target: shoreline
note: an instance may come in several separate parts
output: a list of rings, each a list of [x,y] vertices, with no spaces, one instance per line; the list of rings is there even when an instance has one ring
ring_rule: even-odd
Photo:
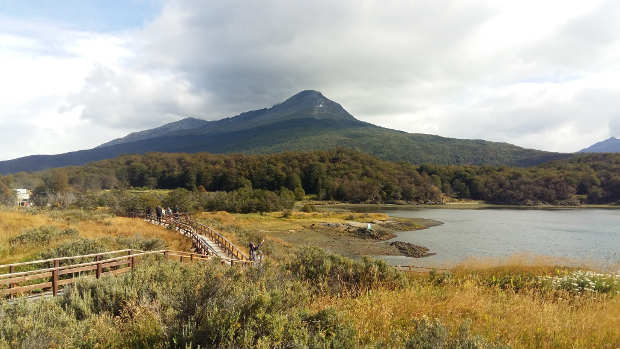
[[[438,205],[418,204],[362,204],[340,203],[326,203],[316,202],[316,207],[336,210],[340,209],[345,210],[349,210],[357,212],[369,212],[373,210],[396,210],[400,209],[405,210],[428,209],[510,209],[533,210],[548,210],[591,209],[599,209],[620,210],[620,205],[611,205],[607,204],[595,205],[591,204],[575,206],[551,205],[537,205],[531,206],[495,204],[476,202],[457,202]]]

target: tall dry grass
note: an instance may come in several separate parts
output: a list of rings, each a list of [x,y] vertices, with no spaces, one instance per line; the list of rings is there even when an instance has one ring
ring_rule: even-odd
[[[153,225],[138,219],[111,216],[104,213],[91,213],[78,210],[29,212],[21,210],[6,210],[0,210],[0,264],[5,264],[13,262],[26,260],[44,251],[57,246],[68,240],[64,239],[52,240],[49,245],[34,245],[12,246],[8,243],[10,239],[29,230],[44,226],[49,226],[61,229],[74,229],[78,231],[80,238],[95,239],[111,238],[112,239],[139,236],[150,238],[158,238],[165,241],[169,249],[182,250],[190,250],[191,242],[176,232]]]
[[[426,318],[437,319],[454,331],[465,322],[471,322],[472,332],[496,343],[518,348],[618,348],[620,344],[620,298],[602,294],[577,295],[559,292],[549,292],[532,287],[518,289],[490,286],[481,281],[480,272],[487,276],[514,274],[515,278],[519,275],[544,275],[556,270],[558,266],[530,265],[520,268],[516,265],[496,265],[486,270],[479,264],[475,270],[468,270],[462,267],[450,276],[447,281],[437,282],[425,274],[411,275],[412,286],[401,290],[381,290],[370,292],[358,298],[323,297],[313,303],[314,309],[333,308],[350,315],[362,343],[391,342],[412,331],[414,327],[413,319]]]

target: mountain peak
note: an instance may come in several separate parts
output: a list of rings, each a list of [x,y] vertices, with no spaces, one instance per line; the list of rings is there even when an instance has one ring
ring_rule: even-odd
[[[335,103],[324,96],[321,92],[313,90],[304,90],[300,92],[287,99],[279,105],[288,105],[292,104],[299,105],[319,105],[324,102],[328,102]]]
[[[358,121],[339,104],[325,97],[321,92],[314,90],[304,90],[289,98],[280,104],[278,104],[269,109],[269,113],[280,116],[278,118],[290,118],[309,117],[317,119],[325,119],[351,121]]]
[[[620,152],[620,140],[612,136],[606,140],[598,142],[586,148],[581,150],[580,153],[611,153]]]

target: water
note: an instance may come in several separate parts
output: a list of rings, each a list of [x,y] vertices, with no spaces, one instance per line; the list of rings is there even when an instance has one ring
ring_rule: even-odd
[[[522,253],[567,258],[578,261],[609,265],[620,263],[620,210],[608,209],[569,209],[547,210],[522,209],[420,209],[418,210],[395,210],[385,212],[394,217],[404,217],[427,218],[443,222],[444,224],[426,229],[399,233],[393,240],[404,241],[427,247],[437,255],[423,258],[383,256],[389,263],[407,265],[448,266],[472,257],[503,257]]]

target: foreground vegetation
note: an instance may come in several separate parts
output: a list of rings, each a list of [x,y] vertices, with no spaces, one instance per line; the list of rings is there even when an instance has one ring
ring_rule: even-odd
[[[0,347],[46,348],[51,347],[109,348],[126,347],[182,348],[189,347],[291,347],[342,348],[361,347],[494,348],[498,347],[613,348],[620,346],[620,277],[609,272],[597,273],[581,268],[560,266],[550,260],[517,258],[499,262],[489,260],[465,263],[452,269],[419,273],[398,272],[383,262],[361,257],[364,237],[329,228],[312,229],[320,223],[377,222],[387,218],[381,214],[341,212],[285,212],[269,214],[233,214],[222,212],[200,213],[196,218],[217,228],[242,246],[247,242],[263,239],[267,262],[259,268],[230,268],[217,263],[183,264],[154,257],[140,264],[133,273],[94,279],[81,280],[58,297],[34,301],[0,302]],[[84,253],[93,248],[107,250],[126,247],[190,249],[189,243],[175,232],[96,210],[91,212],[75,210],[23,211],[0,211],[0,246],[2,263]],[[357,252],[354,260],[334,253],[348,250]]]
[[[172,189],[184,188],[196,193],[201,208],[208,210],[227,210],[233,212],[253,212],[282,210],[308,194],[322,200],[336,200],[357,203],[441,203],[445,197],[480,200],[492,203],[526,205],[549,204],[559,205],[600,204],[614,204],[620,202],[620,154],[604,154],[582,155],[529,168],[517,168],[486,166],[444,166],[389,162],[351,150],[338,149],[329,151],[295,152],[267,155],[164,154],[129,155],[81,166],[30,174],[20,173],[4,177],[0,182],[0,201],[7,200],[5,186],[35,188],[35,197],[42,204],[54,204],[67,207],[89,192],[105,189],[147,188]]]
[[[83,279],[59,297],[32,302],[0,303],[0,347],[110,347],[231,347],[288,348],[292,347],[343,348],[359,347],[460,348],[532,347],[615,348],[620,344],[620,300],[618,283],[610,288],[581,292],[559,288],[545,282],[546,278],[573,275],[574,271],[562,268],[531,265],[509,265],[481,268],[464,266],[445,273],[406,274],[396,271],[382,262],[367,260],[357,262],[313,248],[302,248],[295,251],[286,262],[276,265],[269,263],[259,268],[240,269],[225,267],[216,262],[205,265],[193,265],[155,259],[141,264],[133,273],[99,280]],[[606,275],[617,282],[620,276]]]

